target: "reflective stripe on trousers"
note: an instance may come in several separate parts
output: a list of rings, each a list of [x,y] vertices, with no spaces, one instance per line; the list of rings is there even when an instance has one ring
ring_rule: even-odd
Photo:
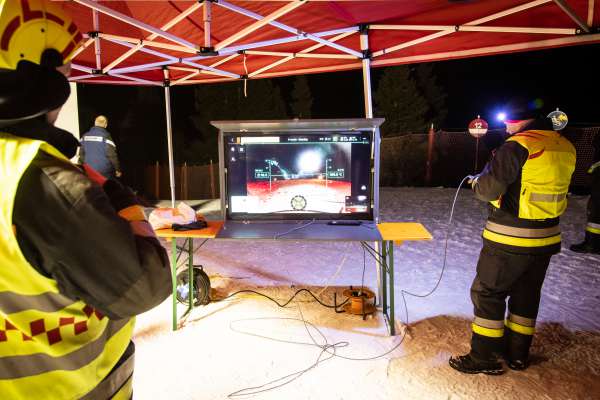
[[[482,336],[497,338],[503,337],[504,333],[504,321],[500,320],[491,320],[475,316],[472,325],[473,332]]]
[[[512,331],[525,335],[534,335],[535,331],[535,327],[536,321],[535,319],[528,318],[509,313],[508,317],[506,320],[506,327]]]
[[[594,234],[600,234],[600,224],[596,223],[588,222],[586,226],[586,231],[587,231]]]

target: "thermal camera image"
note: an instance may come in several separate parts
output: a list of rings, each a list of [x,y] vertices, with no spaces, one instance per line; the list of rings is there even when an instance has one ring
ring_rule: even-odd
[[[350,143],[328,143],[319,145],[309,144],[277,145],[247,146],[247,193],[245,208],[249,213],[347,213],[346,200],[351,194]]]

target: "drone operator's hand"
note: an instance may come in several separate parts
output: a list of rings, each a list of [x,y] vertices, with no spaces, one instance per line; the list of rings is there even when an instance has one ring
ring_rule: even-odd
[[[480,176],[481,175],[469,175],[467,181],[468,184],[471,185],[472,189],[476,185],[478,180]]]

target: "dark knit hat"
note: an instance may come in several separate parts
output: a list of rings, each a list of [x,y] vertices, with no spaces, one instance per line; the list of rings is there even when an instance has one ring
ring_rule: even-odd
[[[18,121],[42,115],[63,105],[68,99],[70,92],[70,86],[65,76],[53,68],[43,66],[27,61],[20,61],[15,70],[0,69],[0,126],[10,125]]]

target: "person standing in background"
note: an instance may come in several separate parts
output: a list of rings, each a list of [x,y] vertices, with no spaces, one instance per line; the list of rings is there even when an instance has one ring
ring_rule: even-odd
[[[587,206],[587,221],[584,241],[580,243],[571,245],[569,250],[579,253],[591,253],[600,254],[600,134],[596,134],[593,144],[595,151],[593,162],[588,171],[591,176],[590,197]]]
[[[85,133],[81,139],[81,144],[79,160],[80,164],[88,164],[95,170],[108,179],[120,178],[122,174],[116,150],[116,145],[107,129],[108,124],[108,120],[103,114],[96,117],[94,125],[89,131]]]

